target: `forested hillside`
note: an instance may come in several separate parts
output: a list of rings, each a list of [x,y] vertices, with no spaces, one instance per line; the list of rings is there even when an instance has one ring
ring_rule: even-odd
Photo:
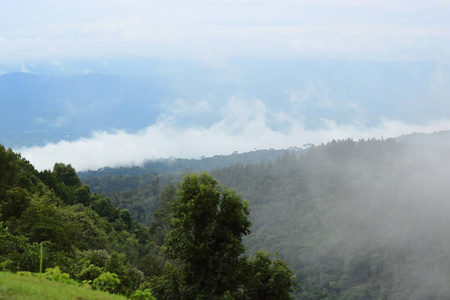
[[[295,283],[292,272],[277,254],[273,259],[268,252],[257,251],[251,258],[244,255],[245,247],[241,239],[250,233],[250,225],[248,204],[234,190],[224,189],[217,180],[207,174],[186,176],[176,194],[175,186],[169,183],[161,189],[157,179],[151,185],[159,201],[150,227],[145,227],[133,219],[129,211],[116,208],[109,199],[90,192],[90,188],[82,183],[71,165],[56,163],[53,169],[39,172],[26,160],[11,150],[0,145],[0,271],[17,272],[23,276],[68,283],[125,295],[135,299],[158,299],[278,299],[290,299]],[[25,278],[22,285],[15,285],[12,279],[0,283],[2,294],[17,297],[30,294],[25,282],[36,282]],[[48,294],[48,298],[54,298],[54,285],[49,285]],[[37,298],[46,297],[45,290],[40,289]],[[2,274],[3,278],[13,278],[8,275]],[[72,291],[77,289],[66,287]]]
[[[106,175],[123,176],[127,175],[134,176],[145,175],[150,173],[155,174],[183,173],[197,171],[208,171],[216,168],[227,167],[240,163],[245,164],[253,164],[263,162],[267,163],[276,161],[278,157],[287,151],[299,153],[305,150],[302,148],[292,147],[287,150],[279,150],[273,149],[263,150],[259,150],[243,153],[236,152],[230,155],[218,155],[211,157],[203,157],[200,159],[184,159],[174,158],[150,160],[141,166],[137,166],[116,168],[105,167],[98,170],[92,170],[78,173],[79,177],[84,180],[89,180],[89,178],[100,178]]]
[[[113,287],[114,293],[131,294],[144,281],[147,272],[145,257],[156,251],[148,230],[132,219],[129,211],[118,209],[111,204],[110,200],[91,193],[88,186],[83,185],[70,165],[56,164],[53,171],[37,172],[32,165],[17,154],[0,146],[0,271],[27,271],[34,272],[43,271],[47,268],[59,267],[63,272],[67,272],[71,278],[80,281],[92,282],[103,273],[111,272],[117,275],[120,281]]]
[[[211,174],[225,186],[235,189],[250,203],[252,227],[252,234],[244,239],[249,254],[258,249],[277,251],[295,272],[299,286],[295,296],[299,299],[450,299],[450,238],[448,234],[450,206],[449,202],[450,188],[447,182],[450,174],[450,133],[444,132],[430,135],[415,135],[387,140],[333,141],[325,145],[313,146],[303,153],[286,152],[275,161],[268,163],[241,164],[212,170]],[[131,181],[135,185],[127,191],[117,191],[113,201],[118,201],[122,208],[127,208],[143,222],[159,221],[140,218],[138,207],[148,205],[147,199],[153,199],[154,207],[146,212],[156,208],[160,219],[168,215],[163,206],[158,207],[158,201],[181,181],[174,175],[153,174],[137,176]],[[127,176],[117,177],[110,175],[109,180],[123,181]],[[128,203],[127,193],[133,196],[133,203]],[[148,183],[143,179],[150,175]]]
[[[169,184],[175,184],[181,181],[185,173],[194,172],[209,171],[217,168],[228,167],[238,164],[248,164],[271,163],[276,161],[278,157],[287,152],[300,154],[304,149],[294,147],[287,150],[277,150],[273,149],[265,150],[260,150],[244,153],[234,153],[231,155],[219,155],[212,157],[204,157],[200,159],[160,159],[148,162],[141,166],[115,168],[105,167],[101,169],[82,172],[77,173],[83,182],[90,187],[92,192],[110,198],[113,204],[119,207],[128,209],[135,219],[146,225],[150,225],[153,220],[153,214],[156,208],[160,205],[163,188]]]
[[[298,299],[450,299],[449,283],[450,279],[450,239],[448,235],[450,206],[448,201],[450,194],[448,183],[450,158],[449,154],[450,138],[448,132],[439,135],[410,137],[405,144],[394,140],[346,141],[332,142],[324,146],[314,147],[307,153],[297,158],[293,155],[285,154],[276,164],[268,165],[236,166],[211,172],[224,184],[241,192],[249,202],[252,211],[253,233],[246,242],[249,248],[277,249],[281,255],[295,270],[299,284]]]

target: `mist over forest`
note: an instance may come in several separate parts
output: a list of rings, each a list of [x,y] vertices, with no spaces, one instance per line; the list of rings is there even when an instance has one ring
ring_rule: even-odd
[[[152,160],[141,166],[115,168],[105,167],[95,171],[77,172],[70,164],[56,163],[53,170],[37,171],[30,162],[12,151],[1,147],[0,264],[2,271],[37,272],[44,265],[51,272],[64,272],[71,283],[84,282],[96,288],[129,296],[145,292],[159,299],[185,298],[192,299],[196,296],[242,299],[383,299],[448,299],[450,295],[450,239],[448,235],[450,206],[448,199],[450,131],[429,134],[416,133],[388,139],[333,140],[325,144],[279,150],[270,149],[195,159],[170,159]],[[199,230],[199,236],[208,236],[207,243],[196,246],[197,238],[188,243],[192,230]],[[97,283],[104,276],[115,276],[114,280],[101,288]],[[232,234],[219,235],[234,228],[238,238],[229,239]],[[39,267],[39,250],[44,244],[45,254]],[[227,268],[217,256],[226,258],[234,268]],[[213,281],[209,272],[216,274]]]
[[[341,140],[311,147],[302,151],[291,149],[256,163],[247,163],[243,157],[242,162],[224,167],[214,166],[214,158],[209,159],[210,169],[200,159],[196,162],[207,170],[225,186],[236,190],[250,203],[252,232],[245,240],[248,254],[260,249],[279,253],[295,273],[299,285],[294,299],[445,299],[449,297],[450,263],[449,251],[450,241],[448,234],[450,205],[447,198],[450,193],[448,184],[450,137],[449,131],[431,134],[414,134],[386,140]],[[185,171],[152,172],[149,163],[146,174],[135,173],[141,168],[104,169],[100,172],[82,172],[79,177],[95,191],[109,197],[115,205],[129,210],[132,216],[144,224],[155,226],[151,212],[158,211],[161,187],[170,182],[175,184],[180,181]]]

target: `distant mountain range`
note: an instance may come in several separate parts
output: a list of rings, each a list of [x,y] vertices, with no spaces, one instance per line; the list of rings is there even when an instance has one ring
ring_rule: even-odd
[[[52,71],[44,66],[26,66],[32,73],[6,73],[0,76],[0,143],[8,147],[32,146],[89,136],[95,131],[119,129],[134,132],[152,125],[158,120],[167,117],[167,112],[177,112],[179,102],[189,108],[200,102],[208,105],[208,110],[182,115],[172,114],[179,126],[208,126],[217,121],[218,113],[225,102],[232,97],[238,95],[247,99],[257,99],[263,102],[272,113],[285,113],[302,122],[306,128],[317,128],[325,118],[339,123],[358,122],[370,127],[383,118],[407,122],[420,123],[447,117],[446,113],[450,107],[448,100],[449,90],[445,83],[450,76],[450,69],[434,63],[394,63],[327,60],[290,60],[236,59],[215,65],[197,61],[164,60],[134,61],[106,60],[97,64],[80,62],[67,70]],[[271,124],[271,120],[267,120],[269,126],[281,126]],[[83,74],[81,70],[94,73]]]
[[[23,146],[40,145],[50,142],[56,142],[62,139],[70,140],[89,135],[92,130],[109,130],[113,128],[122,129],[133,131],[142,128],[155,121],[158,114],[158,104],[163,93],[161,88],[151,83],[129,78],[111,75],[91,74],[75,76],[41,76],[25,73],[10,73],[0,76],[0,104],[2,108],[0,115],[0,141],[7,146]]]

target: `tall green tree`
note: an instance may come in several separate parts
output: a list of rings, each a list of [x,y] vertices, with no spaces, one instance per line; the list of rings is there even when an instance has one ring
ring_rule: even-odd
[[[171,230],[167,233],[165,243],[167,253],[171,259],[175,259],[174,264],[167,264],[165,274],[154,281],[154,287],[158,297],[162,299],[241,299],[292,299],[291,293],[296,282],[292,272],[278,255],[274,261],[268,255],[259,251],[254,260],[246,258],[243,254],[245,250],[242,238],[250,233],[249,204],[240,197],[235,191],[222,187],[218,181],[208,174],[204,173],[199,175],[195,174],[187,175],[177,191],[178,196],[173,202],[173,212],[171,226]]]
[[[77,187],[81,186],[82,184],[76,173],[75,169],[71,166],[71,164],[66,165],[63,163],[55,163],[53,170],[53,173],[59,180],[61,182],[68,186]]]
[[[245,265],[245,260],[240,256],[246,251],[241,238],[250,233],[249,206],[235,191],[222,188],[218,181],[211,176],[204,173],[200,175],[195,174],[187,175],[178,190],[178,198],[174,201],[173,210],[172,229],[166,236],[166,242],[167,252],[170,258],[182,260],[182,272],[187,288],[182,298],[191,299],[214,299],[222,297],[225,293],[236,292],[242,281],[240,269]]]

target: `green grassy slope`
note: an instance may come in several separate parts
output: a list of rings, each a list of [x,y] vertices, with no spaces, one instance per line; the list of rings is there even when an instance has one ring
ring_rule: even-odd
[[[61,283],[39,278],[22,276],[12,273],[0,272],[0,300],[45,300],[82,300],[125,300],[125,297],[95,290],[74,284]]]

